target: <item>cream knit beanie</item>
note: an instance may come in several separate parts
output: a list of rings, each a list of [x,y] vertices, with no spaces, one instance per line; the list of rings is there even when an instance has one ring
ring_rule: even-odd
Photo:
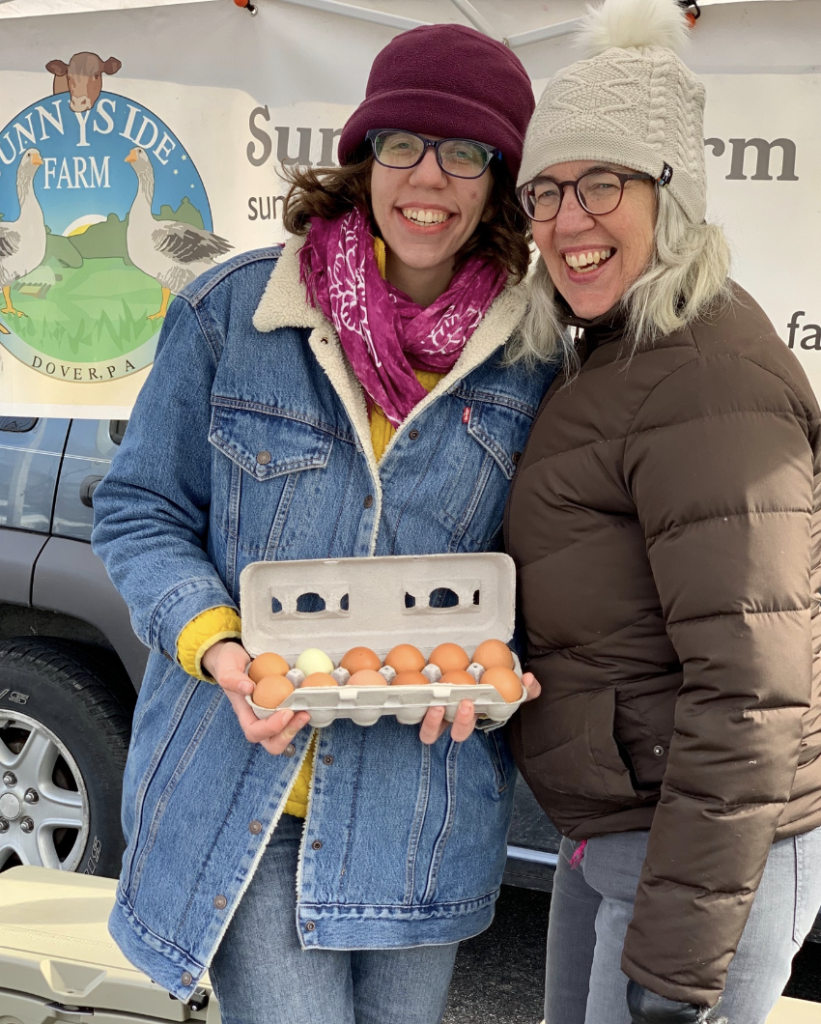
[[[581,160],[600,160],[661,177],[666,162],[673,171],[668,188],[692,223],[702,223],[706,210],[706,174],[703,139],[704,86],[674,52],[684,44],[688,30],[684,12],[675,0],[606,0],[598,9],[590,9],[577,38],[588,57],[560,71],[548,84],[537,105],[527,132],[518,185],[525,184],[553,164]]]

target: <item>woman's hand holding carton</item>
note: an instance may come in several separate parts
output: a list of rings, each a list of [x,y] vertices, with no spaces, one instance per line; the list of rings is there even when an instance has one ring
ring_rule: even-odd
[[[430,708],[426,714],[420,727],[420,739],[424,744],[434,744],[447,729],[450,723],[444,720],[445,707],[439,706]],[[473,711],[473,702],[468,700],[462,700],[451,728],[451,737],[458,742],[462,742],[468,738],[474,730],[477,718]],[[542,688],[532,673],[525,673],[522,678],[522,682],[527,692],[527,702],[539,696]]]
[[[272,756],[284,753],[296,735],[310,720],[309,713],[301,711],[296,713],[286,708],[265,719],[258,719],[245,699],[254,689],[254,684],[247,674],[251,659],[242,645],[234,641],[221,640],[214,644],[202,657],[202,666],[224,691],[236,714],[244,735],[249,742],[260,743]]]

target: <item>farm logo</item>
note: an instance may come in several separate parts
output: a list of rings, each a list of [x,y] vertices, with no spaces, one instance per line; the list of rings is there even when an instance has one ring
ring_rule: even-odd
[[[118,379],[152,363],[158,333],[172,296],[232,247],[225,239],[213,234],[210,208],[202,180],[181,142],[156,114],[128,98],[103,89],[104,77],[117,74],[122,64],[114,56],[104,61],[94,53],[76,53],[68,63],[54,59],[45,66],[53,75],[53,94],[21,111],[0,133],[0,344],[36,371],[66,381],[88,382]]]

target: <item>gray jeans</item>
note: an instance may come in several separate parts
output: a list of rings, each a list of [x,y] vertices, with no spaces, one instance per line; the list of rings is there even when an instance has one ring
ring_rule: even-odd
[[[458,944],[355,951],[301,949],[296,926],[296,877],[304,820],[288,815],[283,815],[210,967],[210,976],[219,1001],[223,1024],[438,1024],[443,1016]]]
[[[628,832],[589,840],[580,865],[572,870],[568,863],[579,844],[563,838],[552,896],[547,944],[545,1024],[631,1024],[626,1002],[627,978],[620,969],[621,954],[647,846],[648,832]],[[732,1024],[764,1024],[789,978],[792,960],[812,926],[821,902],[821,829],[774,844],[736,954],[730,966],[720,1013]]]

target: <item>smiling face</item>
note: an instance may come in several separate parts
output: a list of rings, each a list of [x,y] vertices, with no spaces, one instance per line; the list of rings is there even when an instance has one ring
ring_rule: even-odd
[[[551,221],[533,223],[533,238],[545,262],[553,283],[578,318],[592,319],[610,310],[645,270],[653,252],[656,215],[656,197],[653,182],[627,181],[620,205],[614,212],[594,217],[581,207],[572,188],[566,187],[558,216]],[[551,166],[541,173],[559,182],[577,179],[591,169],[605,166],[610,170],[630,172],[629,168],[590,161],[574,161]]]
[[[386,167],[374,161],[371,178],[371,204],[378,229],[387,248],[387,279],[422,305],[428,305],[446,290],[453,276],[454,257],[475,231],[485,210],[493,182],[490,169],[477,179],[458,178],[448,175],[439,167],[433,150],[428,150],[420,164],[408,169]]]

